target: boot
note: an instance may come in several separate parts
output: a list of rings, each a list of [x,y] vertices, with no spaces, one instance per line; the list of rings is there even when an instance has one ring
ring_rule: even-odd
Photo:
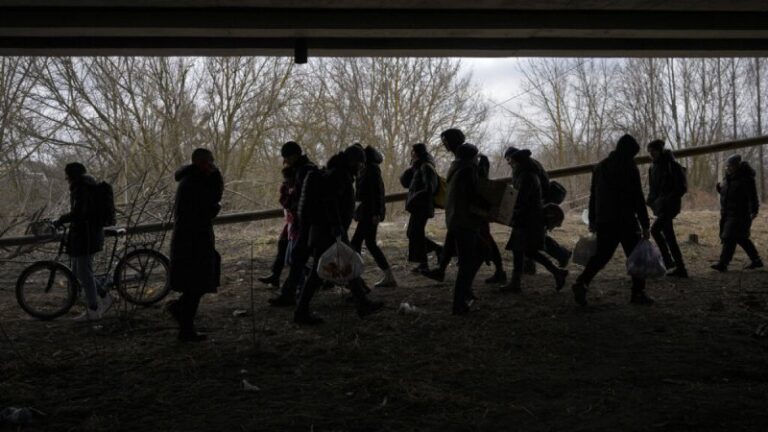
[[[391,268],[384,271],[384,278],[378,282],[373,286],[376,288],[396,288],[398,285]]]
[[[574,295],[574,299],[577,304],[581,306],[587,306],[586,293],[586,285],[583,283],[578,281],[572,286],[572,290]]]
[[[688,273],[685,267],[681,266],[677,266],[672,272],[667,273],[667,277],[669,277],[688,278]]]
[[[292,296],[279,295],[278,297],[272,298],[268,300],[269,304],[273,307],[292,307],[296,305],[296,299]]]
[[[471,306],[465,302],[461,302],[453,305],[452,314],[455,315],[460,316],[468,314],[470,311]]]
[[[747,265],[743,268],[746,270],[756,269],[764,267],[762,260],[759,258],[755,259],[757,260],[753,260]]]
[[[430,279],[434,280],[438,282],[442,282],[444,281],[445,275],[444,271],[443,271],[439,269],[431,269],[433,270],[429,270],[422,272],[422,275]]]
[[[536,264],[533,260],[527,259],[524,261],[523,272],[524,274],[529,275],[535,275],[537,270],[536,269]]]
[[[572,256],[572,251],[567,251],[566,255],[561,259],[558,260],[559,267],[563,268],[567,267],[569,263]]]
[[[500,292],[505,293],[517,293],[521,292],[521,280],[522,274],[513,271],[510,281],[505,285],[500,288]]]
[[[506,274],[503,270],[497,269],[493,275],[489,278],[485,280],[485,284],[503,284],[507,282],[507,279]]]
[[[189,330],[181,330],[178,335],[178,340],[185,343],[192,342],[199,342],[203,341],[207,339],[207,335],[200,333],[193,329]]]
[[[554,274],[555,282],[555,288],[557,292],[560,292],[564,286],[566,282],[567,277],[569,273],[568,270],[562,269],[557,269]]]
[[[633,291],[630,302],[631,304],[642,305],[650,305],[654,304],[654,300],[649,297],[642,291]]]
[[[374,313],[375,313],[383,308],[383,302],[366,300],[359,303],[357,309],[358,317],[363,318]]]
[[[270,276],[263,277],[259,277],[258,280],[263,283],[267,285],[269,285],[275,288],[278,288],[280,284],[280,280],[279,275],[273,274],[268,275]]]
[[[169,314],[176,323],[180,324],[181,322],[180,305],[178,300],[171,300],[164,305],[164,311]]]
[[[728,272],[727,271],[727,265],[721,264],[723,263],[718,262],[717,264],[710,266],[710,268],[722,273]]]
[[[307,310],[300,310],[296,309],[298,310],[294,314],[294,323],[301,325],[320,325],[325,321],[321,318],[311,313]]]

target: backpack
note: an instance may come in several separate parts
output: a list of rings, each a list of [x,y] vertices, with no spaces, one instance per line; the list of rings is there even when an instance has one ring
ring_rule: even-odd
[[[567,195],[567,191],[564,186],[560,183],[556,181],[550,181],[545,194],[544,194],[546,202],[556,204],[558,205],[562,203]]]
[[[102,181],[92,187],[92,205],[90,213],[90,218],[102,227],[111,226],[116,225],[116,211],[113,188],[109,183]]]
[[[438,186],[434,194],[434,206],[440,209],[444,209],[446,204],[447,198],[447,183],[446,179],[441,176],[437,175],[438,181]]]
[[[477,165],[478,169],[479,177],[488,179],[490,170],[490,163],[488,157],[482,153],[478,153],[475,160],[475,164]]]
[[[675,188],[680,192],[680,196],[685,195],[688,189],[687,184],[687,169],[674,159],[671,163],[671,168],[672,178],[675,184]]]

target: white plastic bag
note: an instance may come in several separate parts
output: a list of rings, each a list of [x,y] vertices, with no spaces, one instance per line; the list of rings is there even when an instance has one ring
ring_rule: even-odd
[[[327,249],[321,256],[318,262],[317,272],[321,279],[332,282],[338,285],[345,285],[352,280],[361,276],[364,270],[364,264],[361,256],[337,237],[336,243]]]
[[[646,279],[651,279],[663,277],[666,273],[666,271],[661,254],[656,246],[646,239],[641,239],[633,251],[628,258],[626,264],[627,272],[630,276]]]
[[[590,233],[589,235],[580,237],[573,251],[572,261],[576,264],[583,266],[585,266],[596,252],[597,248],[597,239],[595,233]]]

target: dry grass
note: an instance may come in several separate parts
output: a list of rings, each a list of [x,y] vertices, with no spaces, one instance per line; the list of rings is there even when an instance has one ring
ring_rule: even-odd
[[[327,319],[319,328],[300,328],[290,322],[290,311],[268,309],[265,304],[271,290],[256,285],[255,344],[252,338],[252,317],[233,317],[233,310],[250,308],[250,239],[254,239],[258,275],[268,267],[279,227],[266,225],[219,231],[221,249],[225,252],[226,284],[217,295],[204,298],[199,325],[210,332],[213,340],[193,346],[176,343],[174,328],[157,307],[136,311],[129,320],[114,313],[97,327],[77,325],[65,319],[47,323],[29,320],[15,303],[11,285],[17,269],[4,267],[0,297],[0,313],[11,342],[0,336],[0,405],[33,406],[49,414],[27,430],[160,430],[333,431],[660,430],[767,430],[768,420],[764,397],[768,393],[767,340],[750,337],[756,325],[767,319],[768,281],[765,271],[716,274],[706,268],[718,253],[715,212],[685,213],[679,225],[680,239],[697,232],[701,245],[684,244],[693,278],[687,281],[662,280],[650,283],[649,292],[659,303],[649,309],[628,306],[628,282],[619,257],[593,282],[589,308],[577,308],[568,292],[556,293],[547,274],[526,278],[523,295],[503,295],[481,283],[492,271],[484,266],[476,283],[480,306],[467,317],[450,316],[452,269],[444,286],[406,273],[404,219],[383,226],[382,243],[402,286],[373,293],[388,304],[386,311],[361,321],[337,290],[318,294],[314,308]],[[571,246],[583,230],[575,213],[555,236]],[[397,305],[404,300],[424,310],[420,315],[397,315]],[[754,229],[759,248],[764,251],[768,236],[764,220]],[[365,279],[374,283],[380,274],[372,265]],[[260,391],[243,391],[242,379],[258,386]],[[495,227],[496,239],[503,245],[506,229]],[[746,258],[739,254],[732,268],[739,268]]]

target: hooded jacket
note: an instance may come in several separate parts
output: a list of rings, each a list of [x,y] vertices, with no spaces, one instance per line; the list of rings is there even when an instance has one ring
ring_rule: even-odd
[[[355,207],[354,175],[349,169],[347,160],[344,153],[338,153],[330,158],[324,170],[315,170],[307,176],[301,198],[299,213],[301,220],[308,222],[308,239],[310,247],[323,248],[333,242],[335,236],[339,235],[346,240],[346,234],[353,218]]]
[[[676,162],[673,153],[666,149],[651,166],[648,173],[649,192],[646,202],[656,216],[673,218],[679,214],[681,209],[681,199],[685,191],[677,170],[681,169]]]
[[[756,174],[754,169],[746,162],[741,162],[734,175],[726,175],[722,182],[717,185],[717,189],[720,195],[721,218],[720,225],[720,235],[722,239],[729,239],[738,240],[750,237],[752,215],[756,215],[759,211],[759,201],[755,180]]]
[[[616,149],[606,158],[597,164],[593,172],[591,184],[591,191],[589,203],[589,217],[590,227],[595,230],[598,225],[620,226],[630,229],[636,229],[639,222],[643,229],[648,229],[650,224],[642,187],[639,170],[634,160],[634,156],[638,153],[639,149],[636,143],[630,145],[624,142],[620,142]]]
[[[366,161],[366,165],[363,171],[356,181],[355,197],[359,204],[355,211],[354,217],[356,221],[370,221],[374,216],[378,216],[380,220],[384,220],[386,214],[385,195],[385,188],[380,167],[384,157],[373,147],[368,146],[365,149]]]
[[[475,158],[479,151],[474,145],[464,143],[456,150],[456,158],[452,163],[448,171],[447,179],[447,191],[445,211],[446,225],[449,230],[458,229],[480,230],[488,223],[480,216],[471,210],[474,206],[487,207],[487,203],[479,202],[477,190],[481,173]]]
[[[435,170],[433,157],[428,154],[424,154],[421,158],[413,162],[412,166],[407,169],[400,177],[400,182],[403,187],[408,189],[405,207],[408,212],[414,215],[426,218],[430,218],[434,217],[434,196],[439,186],[438,176]]]
[[[103,229],[100,223],[94,220],[94,212],[91,206],[95,205],[94,198],[95,189],[98,182],[91,176],[86,174],[73,181],[70,187],[70,212],[59,217],[59,223],[70,223],[65,249],[66,253],[71,256],[79,256],[95,254],[103,249],[104,239]]]
[[[213,228],[213,220],[220,211],[220,203],[223,193],[223,179],[218,169],[208,175],[194,165],[187,165],[176,171],[175,178],[178,183],[174,209],[174,226],[171,239],[170,256],[171,260],[170,277],[171,288],[176,291],[200,294],[214,292],[220,284],[220,271],[221,259],[215,248],[215,238]]]
[[[530,156],[530,151],[524,149],[520,152],[526,152],[516,157],[518,164],[513,172],[512,183],[518,194],[513,214],[512,221],[513,232],[506,248],[512,250],[536,251],[542,247],[546,231],[543,214],[543,200],[539,167]]]

